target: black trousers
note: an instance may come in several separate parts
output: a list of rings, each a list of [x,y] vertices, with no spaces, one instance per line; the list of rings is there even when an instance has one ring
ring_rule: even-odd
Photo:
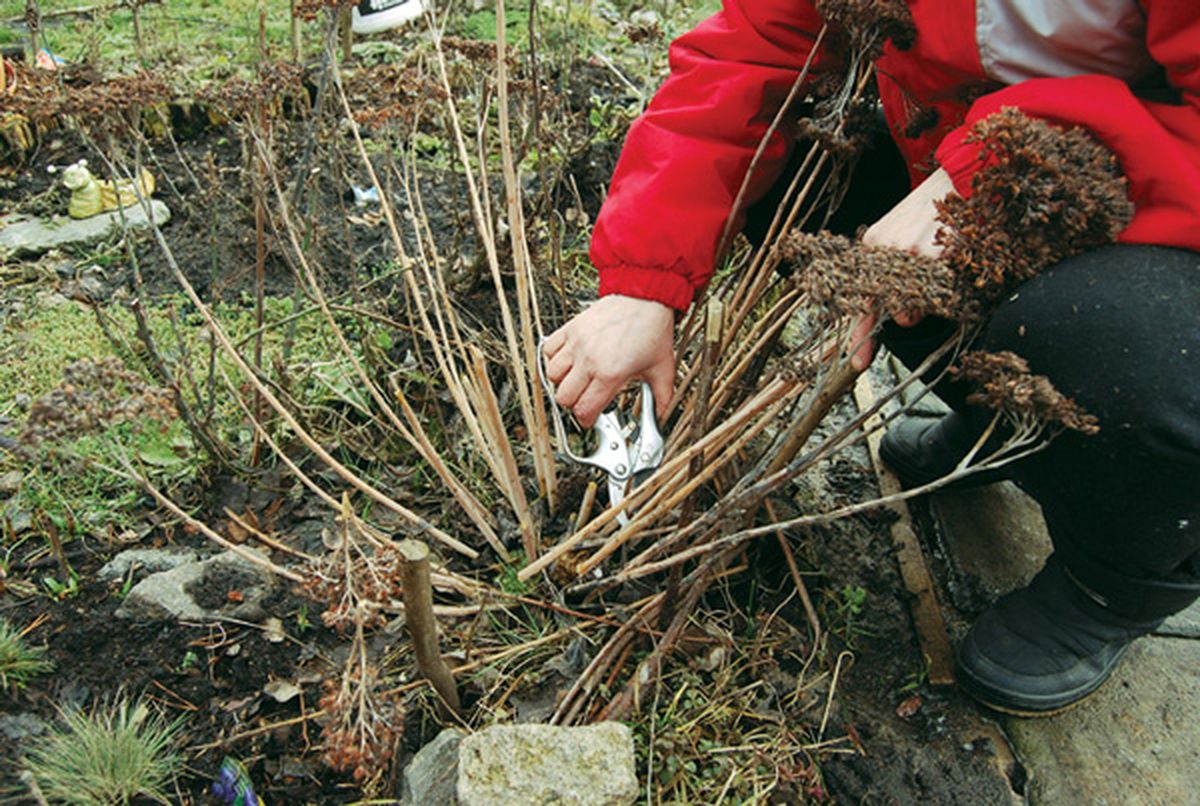
[[[1028,360],[1032,372],[1043,375],[1100,420],[1100,433],[1090,436],[1068,431],[1055,436],[1042,450],[1010,466],[1012,479],[1041,503],[1056,550],[1074,576],[1124,614],[1148,619],[1177,612],[1200,595],[1200,253],[1160,247],[1112,245],[1067,259],[1020,286],[992,315],[977,346],[989,350],[1010,350]],[[881,341],[903,361],[913,368],[948,335],[952,323],[930,319],[911,329],[885,323]],[[991,416],[965,403],[971,389],[965,382],[941,381],[934,391],[981,429]]]
[[[993,314],[976,347],[1016,352],[1028,361],[1033,372],[1044,376],[1100,420],[1100,433],[1093,436],[1062,432],[1041,451],[1008,467],[1014,480],[1041,503],[1056,551],[1077,579],[1127,616],[1149,619],[1179,611],[1200,596],[1200,253],[1161,247],[1113,245],[1076,256],[1050,268],[1018,288]],[[830,229],[851,235],[858,225],[873,223],[907,193],[907,176],[898,151],[888,137],[880,137],[861,159],[844,200],[830,223]],[[943,320],[927,319],[912,329],[885,322],[880,340],[907,365],[915,367],[945,340],[954,325]],[[971,387],[943,380],[934,391],[982,431],[993,415],[965,403]],[[786,180],[781,180],[775,193],[749,210],[746,232],[752,239],[765,229]]]

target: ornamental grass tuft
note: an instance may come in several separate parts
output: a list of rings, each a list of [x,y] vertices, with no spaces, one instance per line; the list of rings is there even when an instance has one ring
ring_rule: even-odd
[[[64,724],[40,739],[29,749],[26,764],[48,801],[76,806],[120,806],[141,798],[169,804],[168,788],[181,769],[182,759],[176,747],[182,720],[168,722],[143,703],[132,705],[125,699],[96,706],[89,714],[79,710],[65,710],[62,715]]]
[[[44,657],[45,651],[44,647],[33,647],[26,644],[20,632],[5,621],[0,619],[0,689],[6,692],[11,688],[23,688],[32,678],[53,668],[53,664]]]

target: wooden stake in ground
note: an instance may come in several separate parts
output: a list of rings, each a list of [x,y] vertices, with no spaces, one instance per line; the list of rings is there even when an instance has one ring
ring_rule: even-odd
[[[889,506],[899,516],[890,528],[903,581],[908,592],[912,595],[911,608],[914,624],[922,651],[929,664],[929,682],[934,685],[952,685],[955,679],[953,654],[932,579],[929,571],[906,504],[902,499]],[[879,483],[881,495],[887,496],[899,493],[901,489],[900,481],[882,462],[879,455],[879,444],[883,430],[875,427],[880,417],[876,413],[863,426],[869,431],[868,445],[871,458]],[[874,403],[875,395],[868,373],[860,375],[855,386],[855,397],[860,410],[870,409]]]
[[[440,654],[436,619],[434,615],[430,574],[429,548],[424,542],[408,539],[397,543],[397,550],[404,561],[401,568],[401,577],[406,626],[413,644],[419,671],[433,686],[448,709],[456,715],[461,715],[461,703],[452,673]]]

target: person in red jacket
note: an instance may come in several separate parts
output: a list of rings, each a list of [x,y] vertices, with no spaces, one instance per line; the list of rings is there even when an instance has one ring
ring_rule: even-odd
[[[1162,0],[1073,0],[1056,4],[1026,0],[935,1],[908,4],[916,36],[902,48],[890,42],[876,62],[882,109],[913,189],[867,228],[865,242],[937,256],[935,202],[952,193],[969,195],[979,147],[966,139],[971,125],[1006,106],[1061,125],[1084,127],[1117,156],[1136,212],[1116,244],[1065,260],[1028,281],[992,315],[982,338],[984,348],[1013,350],[1101,421],[1098,437],[1068,433],[1011,469],[1015,480],[1042,503],[1056,551],[1031,584],[1000,599],[977,620],[958,648],[960,686],[991,707],[1022,714],[1054,713],[1088,695],[1106,679],[1130,643],[1200,596],[1200,5]],[[631,378],[648,381],[663,415],[673,393],[673,323],[712,276],[728,217],[741,226],[746,210],[732,208],[761,139],[811,52],[822,23],[812,4],[793,0],[725,0],[724,9],[672,44],[670,76],[631,128],[593,234],[590,256],[599,273],[601,298],[546,339],[544,349],[557,400],[587,427]],[[943,418],[902,421],[884,437],[883,455],[909,484],[936,477],[954,465],[979,432],[978,416],[958,389],[938,387],[955,411]],[[881,326],[882,339],[904,360],[915,360],[947,323],[917,315]],[[782,131],[768,140],[744,199],[747,205],[767,193],[787,164],[791,143]],[[917,112],[934,124],[915,136],[904,136]],[[869,343],[853,359],[863,369],[874,351]],[[817,48],[816,69],[829,57]]]

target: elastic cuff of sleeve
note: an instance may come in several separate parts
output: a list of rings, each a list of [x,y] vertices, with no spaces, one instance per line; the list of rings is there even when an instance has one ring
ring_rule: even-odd
[[[600,269],[599,296],[616,294],[659,302],[679,311],[686,311],[692,302],[695,290],[685,278],[671,271],[623,266],[616,266]]]
[[[970,198],[973,178],[983,164],[980,157],[981,143],[967,141],[971,131],[971,126],[961,126],[947,134],[938,147],[935,154],[937,162],[947,173],[951,179],[957,193],[964,198]]]

